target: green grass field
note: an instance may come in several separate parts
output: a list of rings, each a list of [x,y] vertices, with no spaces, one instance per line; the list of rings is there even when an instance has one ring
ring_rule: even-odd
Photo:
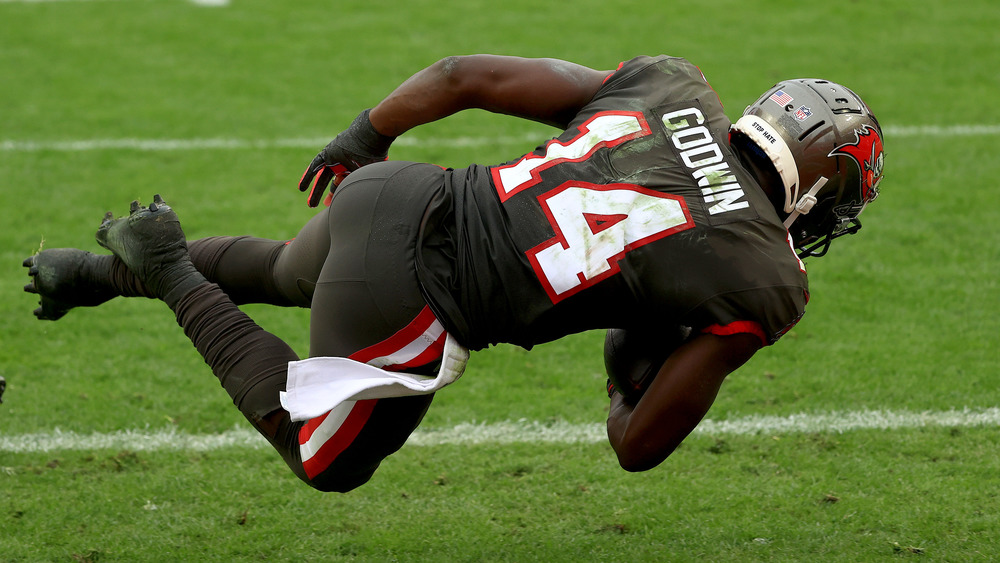
[[[1000,288],[996,282],[1000,253],[1000,104],[1000,6],[991,0],[811,3],[721,0],[693,3],[639,1],[554,3],[427,0],[351,5],[330,2],[237,0],[215,6],[180,0],[0,1],[0,373],[9,383],[0,412],[0,561],[880,561],[885,560],[988,561],[1000,559]],[[296,480],[273,452],[247,433],[247,426],[161,302],[119,299],[48,324],[34,320],[21,261],[40,247],[72,246],[98,252],[93,234],[105,210],[124,215],[131,200],[161,193],[178,210],[190,238],[226,233],[289,238],[312,213],[295,187],[301,171],[323,144],[410,74],[444,56],[479,52],[558,57],[605,69],[640,53],[688,56],[708,76],[733,118],[765,88],[783,77],[819,76],[847,84],[865,97],[885,127],[886,175],[879,200],[866,211],[862,234],[836,242],[830,256],[809,262],[812,297],[807,316],[791,333],[728,379],[706,425],[659,468],[638,475],[622,472],[600,430],[607,414],[600,333],[585,333],[529,352],[504,346],[475,354],[463,380],[439,394],[414,442],[387,460],[369,484],[346,495],[317,493]],[[391,156],[456,166],[514,159],[554,132],[542,126],[474,111],[407,133]],[[307,312],[248,306],[249,314],[304,355],[307,344]],[[480,441],[445,439],[478,433]]]

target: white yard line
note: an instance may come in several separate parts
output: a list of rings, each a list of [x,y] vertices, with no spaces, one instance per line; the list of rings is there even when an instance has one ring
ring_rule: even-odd
[[[327,144],[332,137],[312,138],[253,139],[213,138],[173,139],[151,139],[129,138],[50,141],[24,141],[4,140],[0,141],[0,152],[35,152],[39,151],[76,152],[102,150],[172,151],[183,150],[232,150],[298,148],[318,150]],[[550,138],[543,133],[513,137],[476,137],[436,138],[402,137],[395,142],[394,146],[413,146],[455,148],[474,147],[488,145],[504,145],[534,143]]]
[[[169,151],[186,150],[234,150],[291,148],[320,149],[333,137],[307,137],[302,138],[252,139],[216,138],[165,139],[113,138],[38,141],[28,140],[0,140],[0,152],[35,152],[39,151],[72,152],[103,150]],[[425,138],[418,136],[405,136],[398,139],[393,146],[414,146],[452,148],[461,148],[491,145],[515,145],[538,142],[550,138],[554,130],[517,136],[485,137]],[[886,126],[884,132],[887,139],[919,137],[932,137],[995,136],[1000,134],[1000,125],[979,125],[968,124],[948,126],[920,125],[912,126]]]
[[[950,126],[928,125],[900,126],[887,125],[882,132],[888,139],[912,137],[951,137],[974,136],[994,136],[1000,134],[1000,125],[988,124],[959,124]]]
[[[773,436],[797,433],[841,433],[859,430],[888,430],[927,427],[1000,427],[1000,408],[993,408],[919,412],[897,411],[864,411],[768,416],[758,415],[728,420],[706,420],[695,430],[695,434],[718,435],[752,435]],[[81,433],[58,431],[17,435],[0,435],[0,452],[29,453],[71,450],[188,451],[205,451],[231,447],[246,448],[267,448],[266,441],[250,429],[241,427],[218,434],[195,435],[179,432],[173,429],[151,430],[126,430],[107,433]],[[514,443],[598,443],[607,440],[603,424],[544,423],[536,421],[521,420],[487,424],[470,423],[442,429],[419,429],[410,437],[408,444],[416,446],[501,444]]]

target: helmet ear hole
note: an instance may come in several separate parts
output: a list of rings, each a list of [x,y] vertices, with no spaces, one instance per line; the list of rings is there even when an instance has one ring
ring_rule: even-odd
[[[756,145],[768,158],[771,164],[778,174],[781,181],[778,185],[784,190],[784,199],[778,209],[788,214],[792,211],[794,203],[798,198],[799,182],[799,172],[795,157],[791,151],[785,136],[763,117],[754,115],[750,107],[742,118],[731,126],[731,133],[745,136],[749,144]]]
[[[764,190],[773,206],[780,211],[785,205],[785,193],[782,179],[771,159],[760,146],[755,143],[746,135],[734,130],[731,135],[730,144],[745,167],[753,173]]]

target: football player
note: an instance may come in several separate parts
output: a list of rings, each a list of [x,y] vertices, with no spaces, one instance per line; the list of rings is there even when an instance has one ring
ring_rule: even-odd
[[[800,319],[809,297],[803,257],[826,254],[832,240],[860,229],[858,214],[876,197],[883,170],[882,130],[866,104],[850,89],[822,79],[789,80],[772,86],[733,124],[700,70],[682,57],[637,57],[608,72],[559,60],[477,55],[446,58],[413,75],[373,108],[362,113],[313,159],[299,183],[312,207],[327,202],[292,241],[222,236],[186,242],[176,213],[157,196],[148,207],[134,201],[128,217],[105,216],[96,239],[113,254],[100,256],[73,249],[46,250],[24,261],[31,279],[25,290],[40,295],[39,319],[57,319],[75,306],[93,306],[120,295],[163,299],[241,412],[268,439],[300,479],[322,491],[348,491],[367,481],[384,457],[399,449],[421,420],[436,390],[462,372],[464,349],[479,350],[500,342],[530,347],[588,329],[609,329],[605,351],[611,401],[607,425],[609,439],[623,469],[639,472],[660,464],[704,417],[725,378],[760,349],[774,343]],[[553,125],[563,132],[526,155],[501,164],[448,169],[429,164],[386,160],[393,140],[413,128],[473,107]],[[311,308],[310,358],[301,360],[285,343],[260,328],[235,305],[250,302]],[[412,379],[407,386],[350,387],[374,377],[369,371]]]

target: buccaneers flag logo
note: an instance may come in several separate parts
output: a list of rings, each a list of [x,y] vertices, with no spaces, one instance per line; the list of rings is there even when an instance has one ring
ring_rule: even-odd
[[[834,149],[828,156],[847,156],[854,160],[858,166],[861,173],[861,189],[862,203],[867,203],[875,199],[878,194],[878,185],[883,173],[883,143],[877,130],[868,125],[863,125],[861,131],[855,130],[856,138],[855,143],[847,143]]]

